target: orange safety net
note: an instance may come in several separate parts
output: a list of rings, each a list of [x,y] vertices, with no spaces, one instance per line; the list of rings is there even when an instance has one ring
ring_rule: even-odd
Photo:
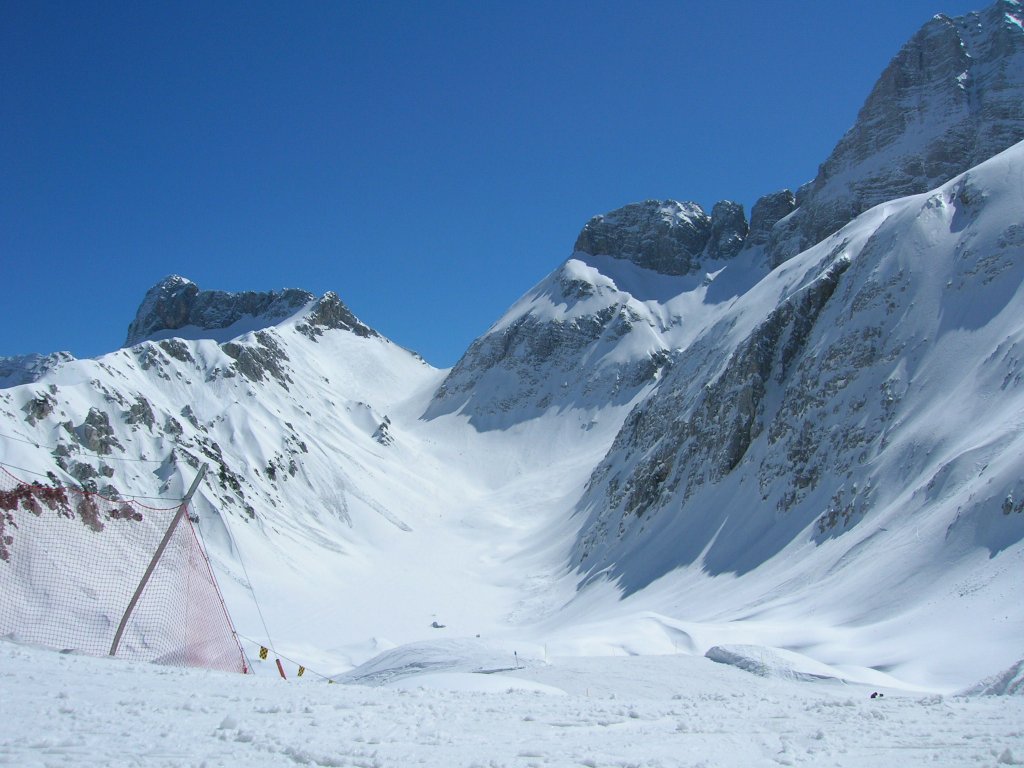
[[[98,656],[109,655],[116,630],[178,507],[158,509],[127,500],[111,499],[79,489],[23,482],[0,466],[0,637]],[[118,658],[238,672],[249,669],[207,558],[187,514],[179,520],[126,625],[116,652]]]

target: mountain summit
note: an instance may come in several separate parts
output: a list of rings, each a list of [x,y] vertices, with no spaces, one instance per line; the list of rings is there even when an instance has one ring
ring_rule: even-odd
[[[697,203],[650,200],[626,206],[610,213],[593,217],[582,230],[574,247],[574,252],[596,256],[605,255],[629,261],[641,267],[666,275],[686,275],[700,268],[702,255],[708,259],[728,258],[739,251],[747,234],[748,226],[741,205],[728,201],[721,201],[715,205],[710,217]]]
[[[817,176],[796,194],[797,210],[774,229],[768,251],[774,266],[836,231],[860,213],[890,199],[926,191],[1024,139],[1024,10],[1018,0],[999,0],[985,10],[954,18],[938,14],[907,42],[883,72],[858,114],[857,120],[820,167]]]
[[[328,327],[349,329],[361,336],[376,333],[356,318],[332,291],[319,300],[312,294],[302,290],[287,288],[280,291],[231,293],[223,291],[204,291],[187,278],[172,274],[163,279],[147,292],[128,331],[125,346],[132,346],[144,340],[174,337],[230,339],[243,331],[269,327],[308,307],[316,324]]]

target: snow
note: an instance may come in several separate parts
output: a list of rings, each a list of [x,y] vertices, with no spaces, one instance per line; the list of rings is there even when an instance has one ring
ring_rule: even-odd
[[[1024,760],[1024,697],[920,695],[828,681],[807,684],[783,677],[761,677],[691,655],[550,658],[550,662],[491,674],[428,672],[387,687],[326,684],[307,675],[299,680],[290,666],[288,683],[271,676],[243,676],[74,656],[0,641],[0,764],[28,768],[62,765],[147,766],[358,766],[395,767],[643,766],[649,768],[805,765],[812,766],[989,766],[1022,764]]]

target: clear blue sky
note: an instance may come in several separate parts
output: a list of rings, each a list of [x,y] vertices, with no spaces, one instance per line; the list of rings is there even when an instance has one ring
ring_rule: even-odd
[[[693,200],[708,208],[724,197],[750,206],[759,195],[808,180],[853,119],[876,78],[904,41],[935,13],[961,14],[986,4],[961,0],[734,0],[726,2],[245,2],[59,2],[0,0],[0,252],[4,289],[0,355],[67,350],[82,358],[118,349],[145,291],[166,274],[180,273],[207,289],[262,290],[297,287],[319,294],[334,289],[362,320],[441,367],[448,366],[520,295],[568,257],[577,233],[589,217],[646,198]]]

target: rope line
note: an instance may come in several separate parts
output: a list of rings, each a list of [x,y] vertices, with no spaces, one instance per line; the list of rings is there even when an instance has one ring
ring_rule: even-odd
[[[330,681],[330,677],[313,669],[308,666],[281,653],[272,645],[268,645],[267,648],[277,656],[297,666],[302,667],[308,672],[322,679]],[[241,633],[237,632],[238,636],[252,643],[262,646],[260,642]]]
[[[236,636],[261,647],[265,647],[279,657],[330,683],[332,678],[297,661],[278,651],[274,645],[259,601],[256,595],[252,580],[245,564],[241,549],[234,537],[225,513],[219,513],[232,546],[237,554],[238,561],[241,566],[248,587],[262,625],[267,642],[265,646],[262,642],[243,634],[233,627],[233,631]],[[208,551],[202,524],[202,517],[194,527],[198,531],[204,549]],[[251,670],[253,662],[249,661]]]
[[[121,457],[109,455],[103,455],[88,453],[79,453],[78,456],[107,460],[142,463],[157,464],[163,464],[167,459],[148,459],[128,457]],[[0,437],[6,439],[31,445],[37,448],[42,448],[51,451],[56,450],[60,445],[55,446],[42,443],[38,441],[17,437],[0,432]]]
[[[246,567],[241,548],[238,545],[233,535],[226,514],[220,514],[221,519],[230,540],[232,546],[237,554],[238,561],[241,566],[247,584],[267,639],[267,647],[272,649],[273,645],[270,633],[261,607],[256,595],[252,580]],[[245,637],[236,631],[240,637]],[[255,643],[251,638],[246,638]]]

